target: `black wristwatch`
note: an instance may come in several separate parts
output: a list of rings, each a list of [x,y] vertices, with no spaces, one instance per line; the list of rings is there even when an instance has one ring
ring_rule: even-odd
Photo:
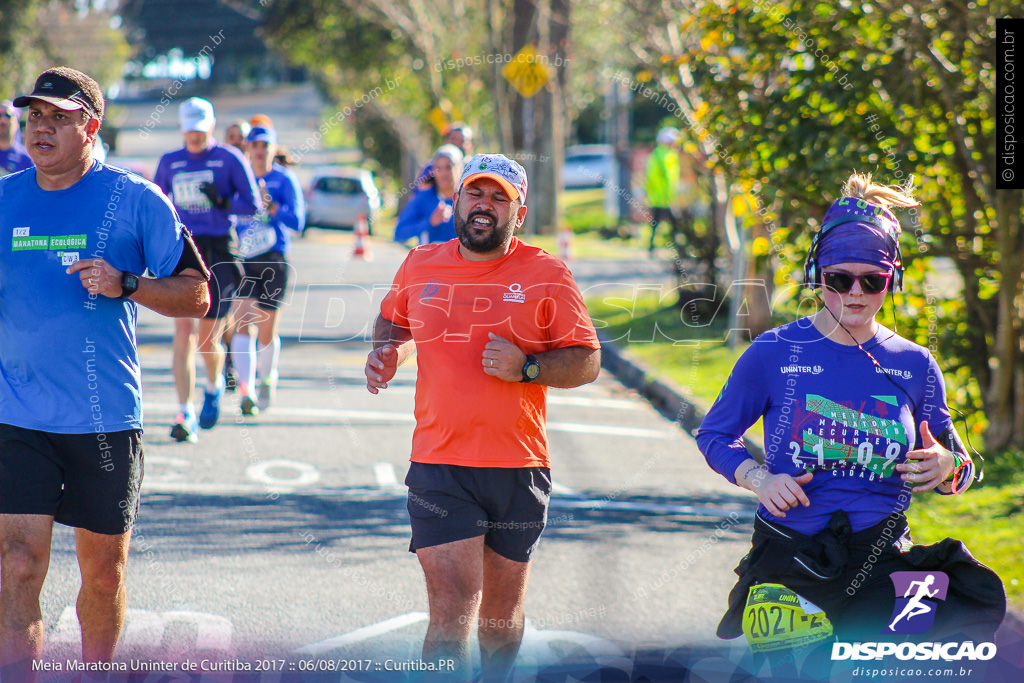
[[[139,284],[139,277],[127,271],[123,271],[121,279],[121,283],[122,293],[119,298],[124,299],[128,298],[137,291]]]
[[[522,370],[522,378],[521,382],[526,383],[534,381],[540,375],[540,364],[534,355],[527,355]]]

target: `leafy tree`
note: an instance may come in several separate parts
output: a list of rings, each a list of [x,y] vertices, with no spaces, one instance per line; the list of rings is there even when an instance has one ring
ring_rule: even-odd
[[[41,45],[41,32],[36,22],[36,17],[44,3],[40,0],[0,0],[0,99],[10,98],[31,84],[39,71],[38,66],[46,57]]]
[[[985,441],[992,449],[1024,446],[1024,356],[1021,346],[1024,305],[1021,294],[1023,237],[1021,192],[994,191],[994,18],[1010,10],[1008,3],[908,0],[864,3],[791,0],[718,2],[676,2],[670,7],[636,2],[632,7],[637,16],[659,15],[668,29],[649,30],[637,50],[658,77],[739,163],[728,168],[731,189],[753,193],[767,223],[777,225],[772,236],[780,262],[795,274],[813,229],[851,169],[872,171],[882,181],[899,182],[916,175],[922,209],[904,216],[904,252],[912,263],[908,283],[926,274],[929,257],[951,258],[963,282],[962,292],[944,299],[935,289],[910,286],[899,331],[933,348],[966,390],[950,399],[952,405],[981,401],[988,424]]]

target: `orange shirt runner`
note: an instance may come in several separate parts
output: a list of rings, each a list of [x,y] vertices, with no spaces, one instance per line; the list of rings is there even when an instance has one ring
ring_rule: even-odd
[[[414,248],[398,271],[392,288],[381,304],[382,317],[411,331],[417,350],[416,418],[411,461],[423,463],[505,468],[550,467],[549,446],[545,428],[547,386],[530,383],[510,383],[485,374],[480,360],[491,331],[513,342],[527,355],[570,346],[600,347],[597,335],[572,274],[561,260],[514,237],[507,254],[499,259],[478,262],[464,259],[458,251],[459,240]]]

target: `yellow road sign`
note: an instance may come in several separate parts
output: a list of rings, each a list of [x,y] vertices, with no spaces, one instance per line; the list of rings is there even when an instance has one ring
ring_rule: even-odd
[[[547,57],[538,52],[533,44],[526,44],[503,69],[502,74],[523,97],[530,98],[536,95],[546,84],[554,74],[554,69],[547,63]]]
[[[438,133],[443,135],[448,125],[448,118],[444,111],[439,107],[434,107],[428,115],[429,122],[434,126]]]

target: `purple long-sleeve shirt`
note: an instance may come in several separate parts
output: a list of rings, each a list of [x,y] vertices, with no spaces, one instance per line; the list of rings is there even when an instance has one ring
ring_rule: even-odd
[[[194,236],[223,236],[231,233],[232,223],[230,216],[252,216],[264,208],[250,166],[235,148],[218,144],[211,138],[210,146],[201,154],[193,154],[184,148],[165,154],[159,162],[154,181],[172,200],[182,221]],[[230,204],[226,210],[215,208],[199,188],[205,182],[212,182],[217,186],[220,196],[230,198]]]
[[[933,436],[952,428],[942,374],[928,350],[884,328],[863,346],[877,359],[884,371],[876,368],[863,351],[825,339],[806,318],[769,331],[759,336],[738,360],[721,393],[696,433],[697,444],[712,468],[734,484],[736,467],[751,456],[741,437],[763,415],[766,463],[769,472],[795,475],[812,471],[813,479],[803,487],[811,506],[788,509],[785,518],[774,518],[762,504],[757,512],[768,521],[776,521],[802,533],[813,534],[825,527],[834,510],[846,510],[855,531],[869,527],[895,511],[909,508],[911,487],[903,482],[894,465],[905,461],[908,450],[922,447],[918,426],[925,419]]]

